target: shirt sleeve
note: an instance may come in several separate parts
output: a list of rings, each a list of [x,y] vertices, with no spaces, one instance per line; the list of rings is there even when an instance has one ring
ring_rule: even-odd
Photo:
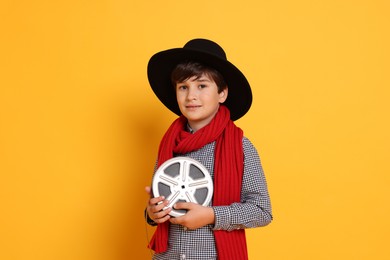
[[[269,194],[266,180],[258,153],[256,149],[250,141],[245,136],[243,139],[244,161],[244,169],[241,194],[241,201],[227,206],[213,206],[215,217],[214,229],[231,231],[237,229],[260,227],[268,225],[272,220],[272,212]]]

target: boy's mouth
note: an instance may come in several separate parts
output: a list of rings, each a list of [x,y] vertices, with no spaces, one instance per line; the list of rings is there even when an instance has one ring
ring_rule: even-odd
[[[201,107],[200,105],[187,105],[186,108],[189,109],[195,109]]]

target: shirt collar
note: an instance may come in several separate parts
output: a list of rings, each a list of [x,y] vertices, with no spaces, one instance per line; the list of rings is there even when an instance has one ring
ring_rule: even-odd
[[[192,135],[194,132],[194,131],[187,122],[186,129],[186,131],[190,132]]]

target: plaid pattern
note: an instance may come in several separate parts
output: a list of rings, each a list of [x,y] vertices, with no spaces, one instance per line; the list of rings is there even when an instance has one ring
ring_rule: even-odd
[[[237,229],[252,228],[268,225],[272,220],[272,214],[270,201],[266,181],[257,150],[249,140],[245,136],[243,139],[244,161],[244,171],[240,203],[234,203],[228,206],[213,206],[215,214],[215,224],[205,226],[195,230],[188,230],[180,225],[170,224],[168,249],[165,253],[154,254],[153,260],[175,260],[183,259],[198,260],[217,259],[213,230],[225,230],[229,231]],[[200,149],[183,155],[175,155],[178,156],[186,156],[195,159],[204,165],[213,177],[214,154],[215,142],[211,142]]]

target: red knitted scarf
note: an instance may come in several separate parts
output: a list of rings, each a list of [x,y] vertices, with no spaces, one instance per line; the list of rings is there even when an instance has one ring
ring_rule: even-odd
[[[182,116],[175,120],[165,134],[159,146],[158,161],[158,167],[167,160],[173,157],[174,154],[183,154],[200,149],[205,145],[216,140],[215,152],[214,175],[214,185],[213,206],[228,205],[234,202],[240,202],[241,189],[243,169],[243,153],[242,142],[243,132],[230,119],[230,113],[228,109],[222,105],[213,120],[206,126],[191,134],[185,130],[187,122],[186,118]],[[245,233],[246,232],[242,229],[228,232],[223,230],[214,231],[217,251],[218,259],[223,260],[229,259],[240,260],[248,259]],[[149,245],[156,253],[161,253],[166,251],[168,246],[168,241],[169,221],[158,225],[157,229]]]

